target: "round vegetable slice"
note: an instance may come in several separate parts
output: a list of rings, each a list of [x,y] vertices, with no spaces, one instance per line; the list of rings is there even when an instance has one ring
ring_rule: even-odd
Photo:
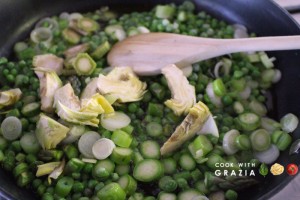
[[[253,150],[258,151],[263,151],[267,150],[270,147],[271,143],[271,138],[269,133],[264,129],[259,129],[255,131],[250,135],[250,139]]]
[[[238,121],[240,125],[243,129],[243,130],[248,131],[252,131],[258,128],[260,124],[260,120],[259,116],[253,113],[244,113],[238,116]]]
[[[126,198],[126,194],[125,192],[118,183],[110,183],[104,187],[97,193],[97,198],[105,200],[105,199],[120,200],[125,200]]]
[[[229,131],[224,135],[223,142],[223,146],[224,152],[228,155],[232,155],[238,151],[239,150],[235,144],[235,141],[236,139],[240,134],[238,130],[233,129]]]
[[[280,122],[282,126],[282,130],[286,131],[287,132],[293,132],[297,127],[299,122],[298,117],[291,113],[288,114],[285,115],[285,116],[281,118]]]
[[[271,145],[267,150],[259,152],[256,152],[254,153],[254,157],[260,161],[261,163],[270,164],[274,163],[275,161],[279,156],[279,150],[275,145]]]
[[[222,107],[222,102],[220,97],[216,95],[213,89],[213,83],[209,83],[206,88],[206,92],[209,97],[210,100],[214,105],[218,107]]]
[[[22,124],[20,120],[17,117],[11,116],[4,119],[1,125],[1,129],[3,137],[8,140],[12,141],[20,137],[22,132]]]
[[[25,115],[27,117],[32,117],[37,115],[38,113],[39,115],[41,105],[40,104],[40,103],[33,102],[28,104],[27,104],[23,107],[21,111],[23,115]]]
[[[87,158],[94,158],[94,157],[93,153],[92,148],[95,142],[100,139],[100,135],[96,132],[92,131],[88,131],[90,132],[87,132],[81,136],[78,142],[78,148],[81,153],[82,154]]]
[[[236,145],[238,149],[243,150],[249,150],[251,148],[251,144],[250,140],[248,136],[244,134],[245,135],[240,135],[235,138],[235,145]]]
[[[130,195],[134,193],[135,192],[137,188],[137,184],[136,180],[132,177],[130,175],[126,174],[121,177],[120,178],[118,181],[119,184],[126,193],[126,194]]]
[[[22,136],[20,140],[20,144],[22,148],[26,153],[30,154],[34,154],[38,152],[39,151],[41,146],[40,145],[34,133],[27,133]]]
[[[100,160],[105,159],[109,156],[110,156],[113,151],[113,150],[115,147],[115,145],[112,140],[106,138],[102,138],[98,140],[97,140],[92,147],[92,152],[95,158]]]
[[[106,129],[112,131],[123,128],[129,125],[131,121],[131,120],[127,115],[122,112],[115,112],[112,114],[105,114],[101,115],[101,125]]]
[[[128,164],[131,160],[133,153],[132,149],[128,148],[119,147],[115,147],[111,155],[111,157],[112,161],[113,161],[118,164]]]
[[[164,173],[164,169],[162,164],[158,160],[152,159],[147,159],[140,161],[135,167],[133,173],[134,178],[142,182],[150,182],[159,179]]]

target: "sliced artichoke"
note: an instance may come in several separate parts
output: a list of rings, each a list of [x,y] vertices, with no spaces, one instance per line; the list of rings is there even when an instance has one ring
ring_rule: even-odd
[[[49,162],[51,163],[41,164],[43,165],[38,165],[37,168],[38,168],[36,174],[37,177],[43,176],[49,174],[55,170],[55,168],[56,168],[62,163],[60,162]]]
[[[40,90],[41,106],[41,110],[47,112],[47,113],[51,113],[55,110],[53,109],[54,97],[55,91],[62,87],[62,82],[56,73],[56,72],[49,70],[41,68],[35,68],[35,71],[38,72],[43,72],[41,76],[39,76],[40,84]]]
[[[211,114],[208,108],[205,104],[200,101],[191,108],[190,109],[188,114],[183,121],[176,129],[174,133],[171,136],[164,144],[160,150],[161,151],[161,155],[165,155],[174,151],[180,147],[183,143],[195,136],[195,135],[203,126]]]
[[[98,79],[98,88],[101,94],[106,95],[108,94],[116,96],[118,100],[118,102],[124,103],[125,102],[130,102],[139,101],[143,96],[146,91],[145,92],[146,87],[146,83],[141,82],[138,78],[134,73],[130,67],[116,67],[110,72],[105,76],[101,73]]]
[[[99,94],[95,94],[95,95],[88,99],[83,99],[81,103],[78,98],[74,93],[73,89],[70,84],[66,84],[66,85],[55,92],[54,98],[55,106],[59,117],[64,120],[77,124],[94,126],[97,127],[99,123],[98,115],[104,113],[108,112],[113,112],[113,108],[111,106],[109,107],[105,101],[104,97]]]
[[[76,96],[72,87],[70,83],[68,83],[56,91],[54,97],[54,105],[57,109],[57,103],[58,101],[62,104],[69,108],[70,109],[74,110],[79,111],[81,107],[81,104],[78,97]]]
[[[48,178],[48,182],[50,185],[52,181],[51,178],[56,179],[62,174],[65,166],[65,160],[62,160],[59,165],[60,166],[55,167],[53,171],[49,174]]]
[[[83,43],[85,44],[81,44],[74,46],[71,47],[65,51],[64,52],[65,57],[68,59],[72,58],[77,56],[78,53],[83,53],[87,52],[89,48],[89,44],[87,43]]]
[[[43,114],[41,114],[39,120],[38,120],[36,129],[35,133],[38,140],[43,149],[52,149],[56,147],[66,136],[69,131],[69,128],[61,124],[49,117]]]
[[[58,116],[65,120],[76,124],[87,125],[98,127],[99,121],[97,112],[82,112],[72,109],[64,105],[59,101],[56,103],[56,107]]]
[[[21,98],[22,94],[21,90],[18,88],[14,88],[16,89],[12,89],[5,91],[0,92],[0,109],[5,108],[3,107],[9,106],[14,104]]]
[[[83,91],[81,95],[81,99],[90,98],[95,94],[98,93],[98,78],[93,78],[86,86]]]
[[[87,99],[82,99],[81,104],[81,112],[97,112],[98,114],[107,113],[105,114],[113,113],[114,111],[113,107],[110,104],[103,96],[97,93],[98,94],[93,95],[91,98]]]
[[[42,55],[38,55],[33,57],[32,65],[35,67],[40,68],[45,68],[54,71],[59,75],[63,74],[62,73],[63,68],[63,64],[64,60],[63,59],[56,56],[57,55],[49,54],[46,54]],[[37,76],[41,76],[43,74],[39,72],[38,71]]]
[[[172,94],[172,99],[165,101],[165,105],[171,109],[172,109],[175,114],[179,116],[179,115],[186,114],[188,113],[190,108],[196,103],[196,99],[195,90],[194,86],[190,85],[186,77],[183,73],[177,66],[173,64],[165,67],[161,70],[162,74],[166,77],[167,82]]]

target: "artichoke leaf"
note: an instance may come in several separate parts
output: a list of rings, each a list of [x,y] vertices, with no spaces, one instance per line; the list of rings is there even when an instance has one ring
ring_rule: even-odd
[[[77,111],[79,111],[81,107],[81,104],[79,99],[75,94],[73,89],[70,83],[68,83],[56,91],[54,95],[54,105],[57,109],[57,103],[59,102],[64,105],[70,109]]]
[[[62,82],[56,73],[57,72],[44,68],[34,68],[35,72],[42,72],[44,73],[39,76],[38,77],[40,81],[40,90],[41,106],[41,110],[47,112],[47,113],[51,113],[54,111],[53,107],[54,99],[54,95],[57,90],[62,87]]]
[[[55,167],[53,171],[49,174],[48,178],[48,182],[51,186],[52,181],[51,178],[53,179],[57,179],[63,172],[65,165],[65,160],[63,159],[57,167]]]
[[[160,150],[161,151],[161,155],[165,155],[174,151],[180,147],[181,146],[187,141],[194,137],[196,134],[203,126],[211,114],[208,108],[205,104],[200,101],[191,108],[190,109],[188,114],[183,121],[176,129],[172,135],[170,137],[163,145]]]
[[[22,91],[18,88],[14,88],[16,89],[11,89],[4,91],[0,92],[0,109],[5,108],[3,107],[9,106],[14,104],[20,99],[22,95]]]
[[[98,87],[97,82],[98,84],[98,78],[93,78],[86,86],[82,92],[81,97],[81,99],[86,99],[90,98],[97,93],[98,93]]]
[[[42,55],[38,55],[34,56],[32,61],[32,65],[37,68],[44,68],[48,69],[52,71],[54,71],[59,75],[63,74],[62,73],[63,68],[63,64],[64,60],[62,58],[55,56],[57,55],[51,54],[44,54]],[[42,73],[40,72],[38,72],[36,73],[38,77],[42,76]]]
[[[38,168],[36,174],[37,177],[43,176],[52,173],[50,172],[54,172],[52,171],[62,163],[60,162],[49,162],[51,163],[41,164],[43,165],[38,165],[37,168]]]
[[[99,122],[100,122],[98,118],[98,113],[94,112],[82,112],[71,109],[68,107],[64,105],[59,101],[58,101],[56,105],[57,107],[57,112],[58,116],[67,121],[70,122],[77,124],[95,126],[93,127],[98,127]]]
[[[171,109],[177,115],[187,114],[188,113],[190,108],[196,103],[196,97],[195,90],[194,86],[190,85],[186,77],[180,69],[173,64],[172,64],[165,67],[161,70],[167,81],[169,89],[171,90],[172,95],[172,99],[165,101],[165,105]]]
[[[86,112],[96,112],[99,114],[105,113],[106,114],[113,113],[114,111],[113,107],[111,105],[106,99],[106,98],[98,93],[97,93],[90,98],[88,99],[82,99],[81,102],[81,110],[79,111]]]
[[[142,99],[146,91],[146,83],[141,82],[130,67],[116,67],[105,76],[102,74],[99,75],[98,82],[98,88],[101,94],[106,95],[113,95],[118,99],[117,101],[121,103],[138,101]]]
[[[98,118],[99,115],[103,113],[113,113],[114,111],[113,107],[109,103],[103,96],[98,93],[94,94],[91,98],[85,98],[80,101],[74,93],[73,89],[70,84],[66,84],[66,85],[58,90],[57,91],[54,96],[54,101],[58,116],[62,119],[76,124],[84,125],[88,125],[97,127],[100,121]]]
[[[52,149],[56,147],[66,136],[69,131],[69,128],[59,123],[53,119],[43,114],[40,114],[40,117],[37,123],[36,129],[35,133],[38,140],[43,149]]]

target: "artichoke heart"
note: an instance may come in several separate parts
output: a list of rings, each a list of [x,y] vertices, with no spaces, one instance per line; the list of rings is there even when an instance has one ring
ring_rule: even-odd
[[[130,67],[115,67],[109,74],[105,76],[101,73],[98,79],[98,88],[101,94],[106,95],[111,95],[115,96],[118,100],[117,101],[121,103],[138,101],[141,100],[145,92],[146,87],[146,83],[141,82],[138,78],[134,73]]]
[[[200,101],[191,108],[190,109],[188,114],[183,121],[176,129],[174,133],[171,136],[164,144],[160,150],[161,151],[161,155],[165,155],[174,151],[180,147],[183,143],[195,136],[197,132],[201,129],[211,114],[208,108],[205,104]]]
[[[88,125],[97,127],[100,121],[99,121],[98,117],[98,113],[94,112],[82,112],[71,109],[68,107],[64,105],[59,101],[58,101],[56,105],[57,111],[58,116],[63,119],[69,122],[76,123],[74,124]]]
[[[5,91],[0,92],[0,109],[4,108],[4,107],[12,105],[16,103],[21,97],[22,93],[20,89],[18,88],[14,88],[16,89],[12,89]]]
[[[51,184],[52,182],[51,178],[56,179],[62,174],[65,166],[65,161],[64,159],[60,162],[59,166],[55,167],[53,171],[49,174],[48,179],[48,183]]]
[[[98,93],[87,99],[82,99],[81,102],[81,110],[79,111],[86,112],[98,112],[99,114],[106,113],[106,114],[113,113],[114,111],[114,110],[110,103],[106,100],[104,96],[103,96]]]
[[[57,55],[51,54],[44,54],[42,55],[37,55],[33,57],[32,65],[37,68],[45,68],[49,70],[55,71],[58,75],[62,75],[63,65],[64,60],[62,58],[55,56]],[[38,71],[37,76],[42,76],[42,73],[39,73]]]
[[[73,110],[77,110],[76,111],[80,110],[81,107],[79,99],[75,94],[73,89],[70,83],[68,83],[56,91],[54,97],[54,105],[57,109],[57,102],[60,101],[60,103]]]
[[[115,111],[112,107],[104,97],[98,93],[89,98],[82,99],[80,103],[78,98],[74,93],[73,89],[70,84],[68,84],[56,91],[54,98],[55,106],[59,117],[69,122],[76,123],[74,124],[88,125],[97,127],[99,123],[98,115],[105,113],[111,113]]]
[[[37,73],[44,72],[38,76],[40,81],[40,88],[41,106],[41,110],[46,112],[51,113],[55,110],[53,108],[54,98],[55,91],[62,87],[62,82],[58,76],[55,71],[50,70],[43,68],[34,68],[35,72]]]
[[[85,99],[90,98],[95,94],[98,93],[98,87],[97,82],[98,84],[98,78],[93,78],[86,86],[82,92],[81,97],[81,99]]]
[[[177,115],[187,114],[188,113],[190,108],[196,103],[196,99],[195,90],[194,86],[190,85],[187,79],[181,70],[173,64],[172,64],[165,67],[161,70],[167,81],[167,82],[172,94],[172,99],[165,101],[165,105],[171,109]]]
[[[56,169],[59,165],[60,167],[61,162],[49,162],[51,163],[41,164],[43,165],[38,165],[37,168],[38,168],[36,174],[37,177],[43,176],[49,174],[55,170],[55,167]]]
[[[43,114],[41,114],[38,123],[37,121],[37,125],[35,133],[38,140],[43,149],[52,149],[56,147],[66,136],[69,131],[69,128],[61,124],[49,117]]]

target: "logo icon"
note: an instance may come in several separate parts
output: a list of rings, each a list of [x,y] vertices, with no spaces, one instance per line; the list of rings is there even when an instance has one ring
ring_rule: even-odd
[[[268,166],[264,163],[263,162],[260,166],[259,171],[260,174],[265,177],[268,173],[269,171]]]
[[[298,166],[295,164],[292,163],[287,165],[286,170],[289,175],[293,175],[297,174],[298,170]]]
[[[281,165],[277,163],[276,163],[272,165],[270,171],[273,175],[281,175],[284,171],[284,167]]]

